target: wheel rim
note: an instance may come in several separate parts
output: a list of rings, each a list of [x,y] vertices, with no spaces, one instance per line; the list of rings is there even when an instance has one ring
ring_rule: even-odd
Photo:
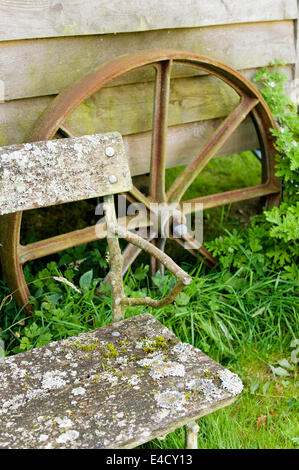
[[[247,79],[229,67],[213,59],[196,54],[174,51],[154,51],[148,50],[122,56],[100,66],[59,94],[44,112],[32,130],[29,141],[51,140],[60,129],[67,135],[72,135],[71,131],[65,127],[65,121],[82,102],[113,80],[125,74],[141,68],[151,66],[156,69],[151,155],[150,188],[149,198],[145,196],[134,186],[128,197],[131,202],[141,202],[150,210],[150,202],[175,202],[179,204],[184,194],[195,179],[249,113],[253,119],[259,139],[262,152],[262,183],[259,185],[198,198],[186,202],[193,204],[200,202],[205,209],[265,195],[271,203],[280,191],[279,182],[275,175],[275,149],[273,143],[273,137],[269,129],[276,127],[275,122],[267,105],[261,95]],[[234,110],[216,130],[212,137],[193,161],[191,161],[173,183],[169,190],[165,192],[165,164],[168,106],[171,68],[173,63],[201,69],[224,81],[236,91],[240,98],[240,102]],[[8,264],[16,265],[96,239],[93,227],[33,243],[26,246],[20,246],[20,231],[22,212],[8,216],[4,222],[7,231],[12,237],[12,248],[5,256],[14,262],[5,263],[4,270],[9,270]],[[199,250],[209,264],[214,262],[213,256],[193,238],[188,234],[177,241],[181,243],[188,240],[190,253],[196,254]],[[128,246],[124,253],[125,257],[124,267],[125,271],[138,255],[138,250]],[[18,283],[25,283],[21,269],[16,274]],[[152,259],[151,266],[152,274],[161,267]],[[28,289],[24,288],[21,295],[21,304],[28,296]],[[159,237],[152,242],[163,247],[163,240]]]

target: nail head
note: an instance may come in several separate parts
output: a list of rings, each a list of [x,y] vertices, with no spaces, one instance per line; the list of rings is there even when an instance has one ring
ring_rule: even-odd
[[[110,157],[114,156],[115,152],[114,148],[110,146],[106,148],[105,151],[106,156]]]
[[[115,175],[111,174],[108,178],[110,183],[113,184],[117,182],[117,177]]]
[[[177,237],[181,237],[187,234],[188,230],[187,226],[184,224],[178,224],[173,228],[173,232]]]

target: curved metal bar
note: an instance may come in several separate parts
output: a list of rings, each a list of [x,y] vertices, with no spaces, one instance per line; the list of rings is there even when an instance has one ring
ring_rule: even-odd
[[[24,275],[22,266],[19,260],[19,239],[21,219],[21,215],[18,211],[18,213],[2,215],[0,222],[0,250],[2,269],[5,275],[6,282],[11,292],[20,306],[25,305],[24,310],[28,315],[31,311],[32,306],[28,304],[30,296],[30,294]]]
[[[257,99],[262,103],[266,110],[267,117],[272,123],[271,127],[276,127],[270,111],[261,95],[250,81],[240,74],[228,66],[214,59],[208,57],[193,53],[169,50],[149,50],[145,51],[140,51],[119,57],[101,65],[85,76],[74,83],[74,85],[61,93],[53,100],[51,104],[38,120],[31,133],[30,140],[44,140],[51,139],[67,117],[87,98],[114,79],[128,72],[164,61],[172,60],[176,63],[181,63],[205,70],[218,77],[230,85],[240,95],[246,95]]]

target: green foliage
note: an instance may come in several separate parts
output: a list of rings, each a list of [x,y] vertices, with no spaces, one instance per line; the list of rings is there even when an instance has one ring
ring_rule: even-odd
[[[299,176],[297,171],[299,168],[299,148],[298,144],[299,128],[299,119],[296,106],[287,96],[284,89],[284,84],[287,80],[286,75],[279,71],[278,67],[282,63],[276,62],[274,65],[274,71],[270,71],[264,68],[259,71],[253,81],[262,81],[264,87],[261,92],[269,106],[279,129],[272,129],[272,133],[276,138],[275,145],[278,151],[277,160],[278,158],[278,171],[277,175],[284,179],[287,182],[291,182],[291,186],[286,188],[288,193],[296,192],[296,187],[298,191]]]
[[[295,338],[292,342],[290,346],[293,350],[290,357],[281,359],[278,361],[276,367],[270,365],[271,370],[275,376],[284,377],[292,377],[296,383],[297,375],[297,365],[299,360],[297,356],[298,356],[299,348],[298,349],[299,340]],[[286,386],[290,384],[290,381],[285,381],[284,384]]]
[[[236,229],[231,233],[226,231],[226,235],[207,243],[208,248],[219,260],[222,267],[227,268],[238,268],[249,265],[260,271],[270,268],[284,269],[284,277],[299,280],[298,259],[299,219],[299,204],[298,199],[299,177],[299,147],[298,143],[299,131],[299,119],[296,107],[285,94],[284,83],[287,78],[284,74],[280,72],[276,63],[272,72],[263,67],[256,75],[255,81],[262,81],[264,86],[261,91],[275,118],[278,128],[270,130],[276,138],[275,147],[278,151],[277,156],[276,175],[282,180],[282,191],[283,201],[279,206],[264,211],[263,215],[252,218],[250,226],[246,230]]]
[[[267,221],[271,223],[272,226],[269,233],[272,238],[276,238],[286,242],[299,239],[299,202],[297,202],[296,205],[288,206],[286,204],[282,204],[280,208],[274,207],[269,211],[265,211],[265,217]]]
[[[24,328],[24,334],[21,339],[19,347],[16,347],[14,352],[19,352],[31,349],[33,347],[37,347],[42,346],[47,344],[51,341],[52,337],[51,333],[47,332],[43,332],[42,327],[39,327],[34,321],[32,324]]]
[[[80,287],[84,290],[87,290],[91,288],[93,275],[93,270],[90,270],[81,275],[79,283],[80,283]]]

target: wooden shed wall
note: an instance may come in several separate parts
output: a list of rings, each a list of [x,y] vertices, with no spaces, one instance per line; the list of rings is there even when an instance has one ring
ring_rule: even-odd
[[[289,92],[294,91],[295,80],[298,74],[297,61],[297,0],[185,0],[144,0],[0,0],[0,82],[4,96],[0,106],[0,145],[24,142],[32,125],[57,93],[97,65],[120,55],[142,49],[173,49],[190,51],[213,57],[240,71],[251,80],[258,69],[277,59],[285,63],[283,69],[289,79]],[[107,87],[78,109],[69,120],[69,125],[79,134],[116,130],[123,134],[129,150],[133,175],[148,171],[148,158],[139,158],[149,156],[153,90],[153,74],[146,70],[134,74]],[[236,103],[236,95],[224,83],[219,87],[218,80],[210,76],[188,72],[177,66],[171,86],[169,121],[168,150],[169,165],[183,164],[197,151],[199,138],[204,138],[212,133],[220,119],[227,115]],[[221,151],[221,155],[257,147],[255,132],[250,120],[246,120]]]

